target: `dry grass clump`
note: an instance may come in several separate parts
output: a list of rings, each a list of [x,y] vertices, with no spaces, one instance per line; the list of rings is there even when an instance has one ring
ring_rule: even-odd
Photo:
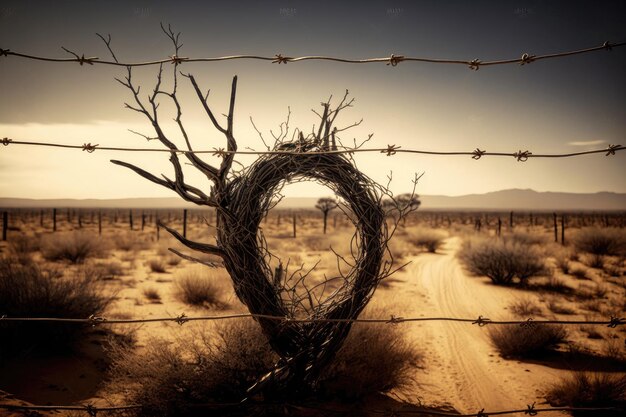
[[[492,342],[503,357],[510,357],[531,358],[538,357],[551,350],[566,339],[567,333],[565,327],[558,325],[535,324],[528,326],[494,326],[489,329],[489,336]]]
[[[60,232],[53,235],[45,235],[42,240],[41,251],[42,255],[46,260],[53,261],[68,261],[72,263],[83,263],[87,258],[103,256],[105,250],[105,246],[98,236],[87,232]]]
[[[146,287],[148,288],[144,288],[142,292],[145,297],[150,301],[154,303],[158,303],[162,300],[160,294],[156,288],[150,287]]]
[[[626,405],[626,374],[618,374],[577,372],[569,377],[562,378],[559,382],[552,386],[546,397],[549,403],[553,406],[561,407],[565,406],[583,408],[599,407],[604,408],[612,407],[624,409]],[[571,413],[575,416],[592,416],[613,417],[622,416],[623,411],[616,410],[614,411],[609,410],[605,411],[575,411]]]
[[[537,245],[544,245],[548,242],[546,236],[540,234],[534,233],[529,233],[516,231],[516,232],[506,236],[505,239],[519,244],[528,246]]]
[[[592,279],[588,276],[588,272],[586,268],[582,267],[574,267],[570,270],[569,274],[574,277],[581,280],[588,280]]]
[[[91,265],[91,268],[93,268],[100,278],[104,280],[111,280],[116,279],[126,274],[126,270],[121,263],[114,261],[108,262],[101,262]]]
[[[557,299],[553,297],[548,300],[547,304],[548,308],[552,313],[557,314],[572,315],[576,313],[576,310],[573,309],[567,306],[560,303]]]
[[[532,299],[528,297],[524,297],[510,304],[508,308],[511,312],[520,317],[530,317],[540,315],[542,314],[542,310],[540,306]]]
[[[9,247],[9,253],[21,263],[28,263],[32,258],[32,254],[40,249],[40,239],[36,236],[30,236],[23,234],[18,234],[10,238],[8,249]]]
[[[92,314],[97,315],[102,313],[112,300],[112,296],[105,295],[96,275],[86,268],[68,277],[64,277],[61,268],[42,268],[33,263],[21,265],[3,257],[0,261],[0,315],[6,315],[10,317],[40,317],[87,318]],[[87,327],[70,324],[44,324],[33,322],[0,323],[1,342],[0,350],[14,351],[26,346],[32,347],[42,342],[49,348],[51,343],[55,346],[67,346],[67,343],[73,341],[73,337],[85,331]]]
[[[246,397],[246,390],[262,376],[272,369],[278,359],[269,346],[258,325],[252,320],[221,321],[203,329],[187,339],[181,339],[174,342],[156,341],[149,343],[145,351],[137,352],[122,348],[115,349],[112,383],[108,389],[114,392],[125,392],[127,401],[143,404],[143,408],[138,412],[139,416],[161,417],[198,415],[199,411],[193,404],[237,403]],[[419,358],[413,346],[405,340],[401,326],[372,326],[355,326],[334,359],[320,377],[316,392],[305,398],[290,397],[288,402],[296,404],[301,401],[336,398],[350,401],[403,385],[411,380],[409,369]],[[210,414],[217,416],[283,415],[286,411],[279,405],[275,410],[262,407],[256,409],[253,402],[237,407],[210,407]]]
[[[606,256],[618,256],[626,254],[626,230],[615,228],[586,228],[581,230],[575,235],[574,244],[577,250],[595,255]]]
[[[167,272],[167,267],[165,263],[162,259],[158,258],[156,259],[152,259],[147,262],[148,265],[151,271],[157,273],[163,273]]]
[[[524,285],[528,279],[535,276],[546,275],[550,273],[540,252],[534,247],[511,240],[488,238],[466,240],[457,255],[471,273],[476,275],[489,277],[494,284],[505,285],[512,285],[515,279],[519,284]]]
[[[411,234],[410,239],[415,246],[426,250],[431,253],[435,253],[443,244],[446,236],[443,232],[431,229],[419,228],[412,231]]]
[[[184,303],[196,306],[200,306],[218,308],[225,308],[229,305],[225,300],[227,289],[230,283],[230,278],[227,272],[223,269],[211,269],[207,267],[191,269],[179,274],[175,279],[175,297]]]

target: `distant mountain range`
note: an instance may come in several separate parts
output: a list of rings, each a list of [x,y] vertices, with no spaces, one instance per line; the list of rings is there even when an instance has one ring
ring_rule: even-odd
[[[422,203],[421,209],[428,210],[524,210],[528,211],[561,210],[626,210],[626,193],[601,192],[593,193],[538,192],[530,189],[510,189],[482,194],[471,194],[459,196],[427,195],[419,196]],[[0,208],[35,208],[54,207],[91,208],[95,207],[110,208],[191,208],[196,206],[179,198],[166,198],[93,199],[38,199],[0,198]],[[279,204],[278,208],[314,208],[317,197],[285,198]]]

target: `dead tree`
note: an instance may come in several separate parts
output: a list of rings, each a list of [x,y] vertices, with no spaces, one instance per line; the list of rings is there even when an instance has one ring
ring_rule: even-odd
[[[338,207],[338,203],[335,199],[331,198],[320,198],[316,203],[315,207],[322,212],[323,216],[323,234],[326,234],[327,226],[327,222],[328,214],[334,209]]]
[[[117,80],[131,92],[132,104],[126,103],[127,108],[144,116],[155,131],[150,135],[139,134],[147,139],[155,138],[169,150],[173,176],[153,174],[130,163],[112,160],[114,164],[128,168],[148,180],[175,192],[186,201],[216,209],[217,230],[214,243],[192,241],[164,223],[158,224],[190,249],[220,257],[232,280],[236,295],[255,316],[271,346],[281,360],[248,389],[250,395],[262,392],[268,395],[302,393],[314,386],[321,370],[330,362],[347,336],[351,326],[350,319],[356,318],[367,304],[381,280],[393,273],[393,260],[387,247],[389,235],[380,203],[387,190],[358,170],[350,154],[327,153],[330,147],[342,147],[339,133],[361,122],[337,129],[333,124],[341,110],[351,106],[347,91],[338,105],[333,107],[330,99],[322,104],[323,112],[317,114],[320,124],[308,134],[296,129],[290,140],[288,121],[282,125],[272,147],[263,142],[271,153],[262,155],[251,165],[238,171],[232,170],[237,146],[234,129],[237,76],[233,77],[227,113],[224,120],[210,108],[208,91],[205,95],[193,74],[178,72],[185,59],[180,57],[179,35],[168,29],[162,28],[174,46],[172,87],[166,91],[162,84],[163,64],[159,67],[154,88],[146,100],[134,82],[132,68],[128,66],[126,78]],[[259,225],[278,199],[283,186],[287,183],[311,179],[328,187],[344,202],[352,214],[356,230],[354,262],[349,264],[348,273],[339,269],[344,285],[325,298],[326,280],[314,287],[307,287],[306,279],[310,274],[300,268],[290,273],[288,262],[278,275],[269,264],[278,258],[269,251]],[[182,107],[178,97],[179,80],[181,76],[188,80],[203,109],[214,128],[224,136],[226,147],[214,147],[213,161],[219,159],[219,165],[200,158],[193,150],[191,140],[183,122]],[[176,112],[174,120],[185,145],[182,150],[162,127],[159,110],[161,99],[172,103]],[[186,182],[181,157],[205,176],[212,184],[208,192]],[[99,35],[117,62],[108,38]],[[324,319],[305,322],[289,320],[297,317]],[[182,254],[186,258],[209,266],[219,266]],[[277,316],[288,320],[276,320],[268,316]]]

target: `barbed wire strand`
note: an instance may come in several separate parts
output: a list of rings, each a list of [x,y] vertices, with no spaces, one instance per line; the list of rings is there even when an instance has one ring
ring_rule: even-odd
[[[61,48],[74,57],[72,58],[56,58],[33,55],[0,48],[0,56],[8,57],[13,56],[26,59],[50,62],[76,62],[82,66],[86,64],[91,65],[98,64],[125,67],[135,67],[157,65],[168,63],[178,64],[196,62],[211,62],[235,60],[260,60],[278,64],[283,64],[315,60],[354,64],[383,63],[393,67],[402,62],[414,62],[438,64],[449,64],[464,65],[473,70],[478,70],[480,67],[511,64],[527,65],[537,61],[583,54],[604,50],[608,51],[626,45],[626,42],[613,43],[606,41],[602,45],[593,47],[548,54],[534,55],[527,53],[520,54],[518,58],[484,61],[477,59],[468,60],[458,59],[443,59],[416,57],[392,54],[388,57],[356,59],[326,56],[310,56],[290,57],[279,53],[272,56],[250,55],[234,55],[217,57],[197,58],[183,57],[172,55],[164,59],[141,62],[123,62],[103,60],[96,56],[85,57],[85,53],[80,55],[64,47]]]
[[[442,156],[470,156],[476,160],[480,159],[484,156],[513,157],[520,162],[524,162],[531,158],[564,158],[603,153],[607,156],[615,155],[619,151],[626,150],[626,146],[609,144],[606,148],[576,152],[562,153],[546,153],[538,154],[527,151],[518,151],[510,153],[504,152],[488,152],[477,147],[474,151],[435,151],[412,149],[403,149],[399,146],[389,145],[385,148],[348,148],[337,150],[316,151],[312,152],[286,151],[282,150],[274,151],[262,151],[246,150],[228,151],[221,148],[214,148],[210,150],[178,150],[151,148],[109,147],[96,144],[86,143],[80,145],[57,143],[13,140],[5,136],[0,142],[3,146],[16,145],[51,147],[69,149],[78,149],[92,153],[97,150],[106,151],[135,152],[152,152],[184,154],[208,154],[221,157],[232,154],[245,155],[299,155],[348,154],[372,152],[385,154],[391,156],[400,153],[418,154]]]
[[[532,416],[541,413],[564,411],[622,411],[622,409],[614,407],[552,407],[536,408],[534,403],[528,405],[523,409],[518,409],[487,411],[484,408],[475,413],[460,414],[456,413],[431,410],[383,410],[371,409],[370,411],[377,414],[382,414],[392,416],[400,414],[425,415],[447,416],[454,417],[487,417],[497,415],[505,415],[521,413]],[[91,404],[81,405],[24,405],[0,404],[0,409],[13,410],[36,411],[82,411],[93,417],[96,417],[98,412],[116,412],[134,410],[142,408],[142,405],[137,404],[103,407],[98,407]],[[252,405],[267,407],[286,406],[295,408],[316,409],[329,411],[333,410],[321,407],[312,407],[305,405],[285,403],[278,404],[266,403],[255,403]],[[239,403],[216,403],[214,404],[204,404],[192,405],[196,408],[237,407],[246,406]]]
[[[550,324],[571,325],[605,325],[611,328],[626,324],[626,318],[611,316],[609,320],[537,320],[530,318],[523,320],[492,320],[481,315],[476,318],[436,317],[406,317],[392,315],[388,318],[377,318],[369,319],[365,318],[345,319],[297,318],[248,313],[224,315],[200,316],[188,316],[184,313],[174,317],[148,318],[114,319],[93,315],[87,318],[60,318],[38,317],[18,317],[0,316],[0,322],[51,322],[85,324],[89,324],[94,326],[102,324],[128,324],[162,322],[175,322],[181,325],[190,321],[212,321],[247,318],[252,318],[301,323],[357,323],[380,324],[395,324],[411,322],[443,321],[476,324],[480,327],[488,325],[516,325],[529,326]]]

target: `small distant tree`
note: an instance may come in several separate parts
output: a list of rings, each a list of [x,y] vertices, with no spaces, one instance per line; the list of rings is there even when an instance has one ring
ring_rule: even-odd
[[[382,201],[382,207],[388,217],[392,217],[394,220],[394,224],[397,224],[397,219],[401,218],[405,219],[406,214],[416,210],[420,207],[421,203],[417,194],[411,193],[397,195],[394,199],[386,199]]]
[[[321,211],[323,215],[323,233],[326,234],[327,226],[327,220],[329,212],[338,207],[338,203],[335,199],[331,198],[320,198],[316,203],[315,207]]]

